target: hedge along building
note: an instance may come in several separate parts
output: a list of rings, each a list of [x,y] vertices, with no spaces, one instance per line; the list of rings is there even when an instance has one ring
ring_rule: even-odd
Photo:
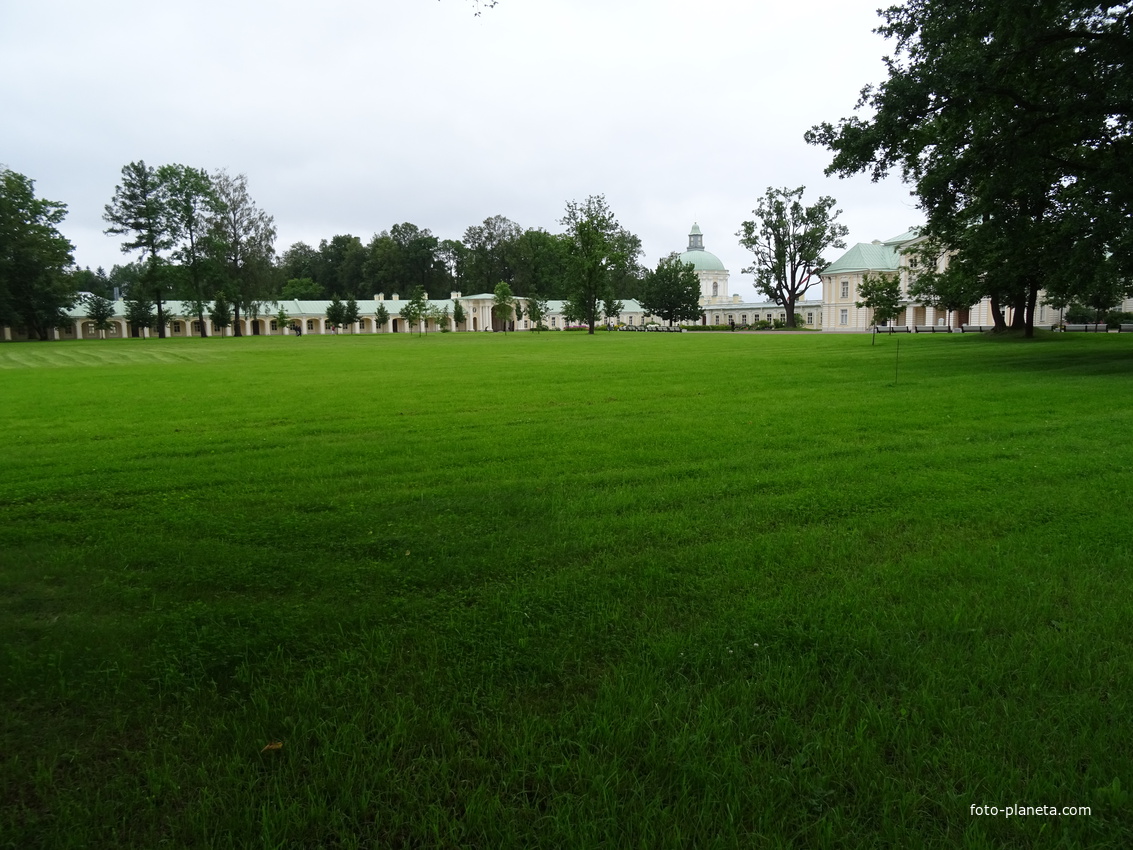
[[[681,261],[692,265],[700,284],[700,305],[703,310],[701,324],[724,325],[733,324],[746,325],[761,321],[786,321],[786,309],[773,301],[744,302],[738,294],[732,296],[729,292],[729,272],[718,257],[704,248],[703,233],[696,222],[690,230],[687,249],[678,256]],[[804,326],[812,328],[821,327],[822,317],[821,302],[812,300],[801,300],[795,303],[796,313],[802,316]]]

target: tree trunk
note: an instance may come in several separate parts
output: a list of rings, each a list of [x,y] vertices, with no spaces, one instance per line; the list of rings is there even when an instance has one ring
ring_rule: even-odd
[[[1022,289],[1016,293],[1012,301],[1013,315],[1012,317],[1011,328],[1017,330],[1025,328],[1026,322],[1027,300],[1027,289]]]
[[[1037,296],[1039,288],[1038,282],[1033,278],[1028,278],[1028,284],[1025,319],[1024,332],[1025,338],[1034,338],[1034,325],[1035,313],[1037,302]]]
[[[994,328],[994,332],[998,333],[1007,331],[1006,324],[1000,304],[998,295],[993,293],[990,297],[990,306],[992,313]]]
[[[238,304],[234,302],[233,307],[233,336],[238,337],[242,337],[241,325],[240,321],[239,308]]]

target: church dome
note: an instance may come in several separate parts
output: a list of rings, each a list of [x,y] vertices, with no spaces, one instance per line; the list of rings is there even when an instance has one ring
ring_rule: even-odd
[[[695,222],[689,234],[689,248],[678,257],[682,263],[691,263],[696,271],[715,271],[722,272],[727,271],[718,257],[704,249],[702,232]]]
[[[726,271],[722,261],[715,255],[703,249],[695,249],[684,252],[678,256],[682,263],[691,263],[696,271]]]

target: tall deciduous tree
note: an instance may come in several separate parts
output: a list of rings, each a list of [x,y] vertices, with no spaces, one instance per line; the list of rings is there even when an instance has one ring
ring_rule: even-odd
[[[76,297],[72,277],[64,272],[73,263],[71,243],[59,233],[57,227],[66,215],[66,205],[35,197],[34,182],[23,175],[0,166],[0,323],[25,326],[41,340],[50,339],[50,330],[70,322],[63,310],[72,306]]]
[[[221,169],[213,177],[219,212],[210,221],[213,250],[223,269],[226,277],[225,291],[232,303],[234,315],[234,335],[241,336],[240,310],[255,314],[266,297],[266,290],[270,275],[276,232],[272,216],[259,209],[248,192],[246,174],[232,176]]]
[[[162,339],[166,336],[163,303],[167,287],[165,271],[166,255],[176,244],[176,225],[170,211],[169,187],[156,169],[139,160],[128,164],[122,168],[122,182],[116,186],[112,201],[104,209],[104,219],[109,223],[106,234],[125,236],[121,249],[123,253],[139,251],[144,262],[142,284],[146,290],[145,297],[156,303],[158,336]]]
[[[607,205],[603,195],[589,196],[584,203],[568,202],[565,215],[560,222],[566,229],[565,233],[569,295],[565,313],[588,324],[588,332],[592,335],[599,317],[602,302],[613,295],[613,282],[621,276],[634,260],[629,253],[632,248],[632,242]]]
[[[390,317],[387,309],[383,303],[379,302],[375,310],[375,321],[378,329],[381,330],[388,322]]]
[[[466,229],[463,240],[466,250],[464,273],[469,284],[485,293],[493,291],[494,283],[501,281],[511,283],[513,275],[510,259],[513,242],[520,237],[522,230],[519,224],[500,215],[487,218],[481,225],[472,226]]]
[[[737,234],[740,244],[754,253],[754,263],[742,272],[754,274],[756,289],[775,303],[785,308],[787,327],[795,327],[795,304],[803,295],[826,263],[822,252],[831,247],[844,248],[848,229],[835,220],[841,211],[832,209],[836,203],[832,197],[821,197],[809,207],[802,203],[805,186],[794,189],[769,189],[753,211],[755,219],[743,222]]]
[[[642,305],[645,311],[666,321],[671,325],[675,322],[688,321],[693,322],[700,318],[700,284],[692,264],[681,261],[678,254],[672,253],[658,263],[657,268],[646,273]]]
[[[466,321],[466,314],[462,304],[459,300],[454,299],[452,312],[453,320],[457,327]]]
[[[173,244],[172,258],[181,264],[188,282],[189,296],[186,300],[190,303],[198,321],[202,338],[208,336],[205,315],[211,294],[206,266],[209,256],[207,243],[210,221],[221,211],[210,177],[205,170],[176,164],[162,166],[157,170],[158,180],[165,186],[168,222]]]
[[[974,4],[957,0],[909,0],[880,12],[885,22],[877,31],[896,42],[895,56],[887,59],[888,80],[863,90],[857,106],[870,114],[818,125],[805,135],[809,142],[829,147],[835,154],[827,172],[845,175],[868,171],[876,181],[896,168],[913,187],[928,220],[924,233],[947,246],[958,276],[991,300],[998,327],[1003,325],[1002,307],[1015,306],[1014,321],[1033,334],[1037,292],[1060,281],[1088,281],[1111,259],[1125,276],[1133,270],[1133,186],[1127,166],[1133,154],[1131,11],[1129,5],[1068,0],[1010,0]]]

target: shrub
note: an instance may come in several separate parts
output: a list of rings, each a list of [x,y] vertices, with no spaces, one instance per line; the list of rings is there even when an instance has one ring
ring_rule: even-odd
[[[1122,323],[1133,323],[1133,312],[1115,310],[1111,310],[1106,313],[1105,320],[1108,328],[1113,329],[1117,329]]]

